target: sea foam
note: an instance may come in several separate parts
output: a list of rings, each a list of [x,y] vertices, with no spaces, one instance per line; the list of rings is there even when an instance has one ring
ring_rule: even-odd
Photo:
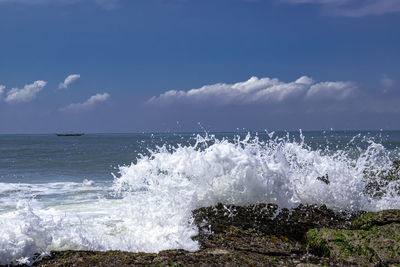
[[[86,180],[82,183],[64,183],[33,185],[6,184],[0,190],[2,205],[0,216],[0,264],[15,262],[32,263],[34,254],[54,250],[117,250],[155,252],[167,249],[184,249],[195,252],[199,244],[190,238],[198,233],[191,214],[194,209],[219,203],[227,204],[244,205],[262,202],[278,204],[282,208],[291,208],[301,204],[325,205],[337,211],[375,211],[385,209],[400,208],[400,198],[394,188],[399,185],[397,181],[390,182],[381,197],[375,198],[365,192],[366,183],[365,170],[372,168],[377,172],[391,168],[393,156],[380,144],[366,139],[367,149],[350,148],[345,150],[312,149],[304,143],[303,138],[299,141],[271,136],[267,141],[260,141],[257,136],[248,135],[242,140],[238,137],[233,140],[197,136],[195,145],[162,146],[139,158],[130,165],[121,167],[112,184],[100,184]],[[17,205],[11,205],[8,200],[13,196],[10,192],[17,192],[21,199]],[[328,177],[326,182],[317,177]],[[53,199],[54,194],[62,194]]]

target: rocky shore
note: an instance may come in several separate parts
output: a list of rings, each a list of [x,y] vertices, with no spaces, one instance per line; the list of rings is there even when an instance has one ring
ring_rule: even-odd
[[[219,204],[213,207],[205,207],[193,211],[194,223],[198,226],[199,232],[193,239],[198,241],[200,245],[200,250],[193,253],[182,250],[173,250],[163,251],[157,254],[149,253],[136,253],[116,251],[97,252],[91,251],[61,251],[53,252],[33,265],[42,267],[53,266],[299,266],[400,266],[400,210],[385,210],[378,212],[352,214],[335,212],[324,206],[307,206],[301,205],[292,210],[280,209],[275,204],[261,204],[246,206],[236,206]],[[394,161],[392,169],[381,171],[375,171],[371,168],[365,171],[366,188],[364,192],[375,198],[380,198],[387,193],[386,190],[389,183],[400,180],[400,161]],[[328,175],[316,178],[326,184],[330,183]],[[400,194],[400,187],[396,183],[395,192]]]
[[[135,253],[116,251],[99,252],[87,251],[71,251],[53,252],[38,262],[34,266],[184,266],[347,266],[400,266],[400,210],[387,210],[375,213],[353,214],[338,214],[325,207],[305,206],[301,205],[295,209],[291,210],[284,209],[279,211],[277,206],[272,204],[260,204],[243,207],[220,204],[214,207],[201,208],[192,212],[199,230],[198,236],[194,237],[201,244],[201,249],[193,253],[181,250],[173,250],[163,251],[157,254],[149,253]]]

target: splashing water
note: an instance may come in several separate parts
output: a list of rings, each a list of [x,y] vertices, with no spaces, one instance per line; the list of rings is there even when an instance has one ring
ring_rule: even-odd
[[[358,157],[351,159],[346,151],[340,150],[328,155],[325,151],[313,150],[305,144],[302,136],[301,142],[291,141],[287,138],[276,138],[267,142],[262,142],[247,135],[242,142],[239,138],[233,142],[206,137],[197,136],[197,143],[193,146],[180,146],[170,149],[165,146],[160,147],[149,156],[140,158],[137,163],[120,168],[121,177],[117,178],[114,185],[118,192],[136,192],[141,191],[153,196],[161,197],[164,201],[174,202],[178,195],[183,198],[177,203],[184,203],[191,210],[204,206],[209,206],[217,203],[243,205],[251,204],[260,202],[275,203],[281,207],[290,208],[294,207],[301,203],[306,204],[326,205],[335,210],[357,211],[362,210],[371,211],[399,207],[397,199],[390,194],[377,200],[363,193],[366,184],[365,169],[371,165],[377,171],[391,168],[392,163],[383,146],[368,140],[369,146],[364,152],[360,153]],[[323,183],[317,178],[325,175],[329,176],[329,184]]]
[[[86,180],[82,183],[56,183],[43,185],[13,184],[2,184],[0,191],[2,207],[8,207],[0,211],[0,264],[15,262],[32,263],[33,254],[53,250],[75,249],[96,250],[118,250],[156,252],[167,249],[183,249],[194,251],[199,248],[197,243],[190,238],[198,233],[190,213],[194,209],[219,203],[241,205],[260,203],[276,203],[282,208],[293,208],[300,204],[325,205],[337,211],[375,211],[385,209],[400,208],[400,196],[396,190],[399,180],[390,181],[379,199],[365,192],[368,179],[365,174],[367,169],[373,168],[376,173],[392,168],[393,156],[380,144],[366,138],[367,149],[354,148],[353,139],[345,150],[313,149],[305,144],[302,134],[300,141],[290,140],[289,136],[280,138],[269,132],[269,139],[263,142],[256,136],[247,135],[242,141],[238,135],[234,140],[218,139],[213,136],[197,136],[195,145],[162,146],[139,158],[129,166],[123,166],[112,184]],[[53,194],[62,194],[62,200],[54,201]],[[10,199],[21,199],[15,206]]]

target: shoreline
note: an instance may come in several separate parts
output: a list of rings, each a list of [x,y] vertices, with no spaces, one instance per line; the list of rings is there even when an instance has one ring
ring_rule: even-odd
[[[280,209],[277,204],[260,203],[246,206],[241,206],[218,204],[214,206],[200,208],[192,211],[193,224],[197,226],[198,234],[191,239],[198,242],[200,249],[195,252],[180,250],[168,250],[155,253],[112,251],[55,251],[37,261],[33,266],[133,266],[137,265],[180,266],[197,265],[214,266],[266,266],[304,266],[312,264],[342,266],[400,266],[400,210],[384,210],[377,212],[360,212],[354,213],[336,212],[324,206],[308,205],[301,204],[293,209]],[[366,181],[365,193],[370,195],[372,199],[381,199],[387,192],[389,184],[400,179],[400,161],[395,160],[391,169],[378,171],[372,169],[365,169],[364,174]],[[316,179],[328,185],[331,179],[327,174]],[[392,194],[400,194],[400,187],[395,187]]]
[[[323,265],[336,266],[400,266],[400,210],[388,210],[358,214],[342,214],[336,213],[324,206],[319,207],[302,205],[292,210],[283,209],[276,215],[278,207],[273,204],[261,204],[245,206],[224,205],[218,204],[217,206],[202,208],[193,211],[194,223],[199,227],[199,234],[192,238],[200,243],[200,251],[190,252],[182,250],[168,250],[155,253],[112,251],[63,251],[53,252],[32,266],[135,266],[139,265],[156,266],[297,266],[319,266]]]

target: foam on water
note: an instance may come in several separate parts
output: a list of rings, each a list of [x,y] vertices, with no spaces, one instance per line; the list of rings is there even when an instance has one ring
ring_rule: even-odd
[[[268,141],[263,142],[249,135],[243,140],[218,140],[212,137],[197,137],[196,145],[171,147],[165,145],[137,159],[137,163],[122,167],[113,184],[99,184],[86,180],[82,183],[59,183],[36,185],[0,184],[0,264],[18,261],[32,263],[33,254],[54,250],[76,249],[95,250],[118,250],[156,252],[167,249],[184,249],[192,251],[198,250],[198,244],[190,238],[198,233],[191,216],[191,211],[200,207],[214,205],[218,203],[243,205],[261,202],[276,203],[281,207],[291,208],[301,204],[323,204],[335,210],[357,211],[361,210],[374,211],[400,207],[400,197],[394,190],[398,182],[394,181],[389,184],[382,198],[375,199],[365,193],[365,170],[371,167],[376,171],[388,169],[392,164],[392,158],[382,145],[369,140],[367,149],[330,151],[326,149],[313,150],[301,141],[297,142],[288,138],[273,138],[272,133]],[[316,178],[328,175],[329,185]],[[11,204],[18,198],[18,205]]]

